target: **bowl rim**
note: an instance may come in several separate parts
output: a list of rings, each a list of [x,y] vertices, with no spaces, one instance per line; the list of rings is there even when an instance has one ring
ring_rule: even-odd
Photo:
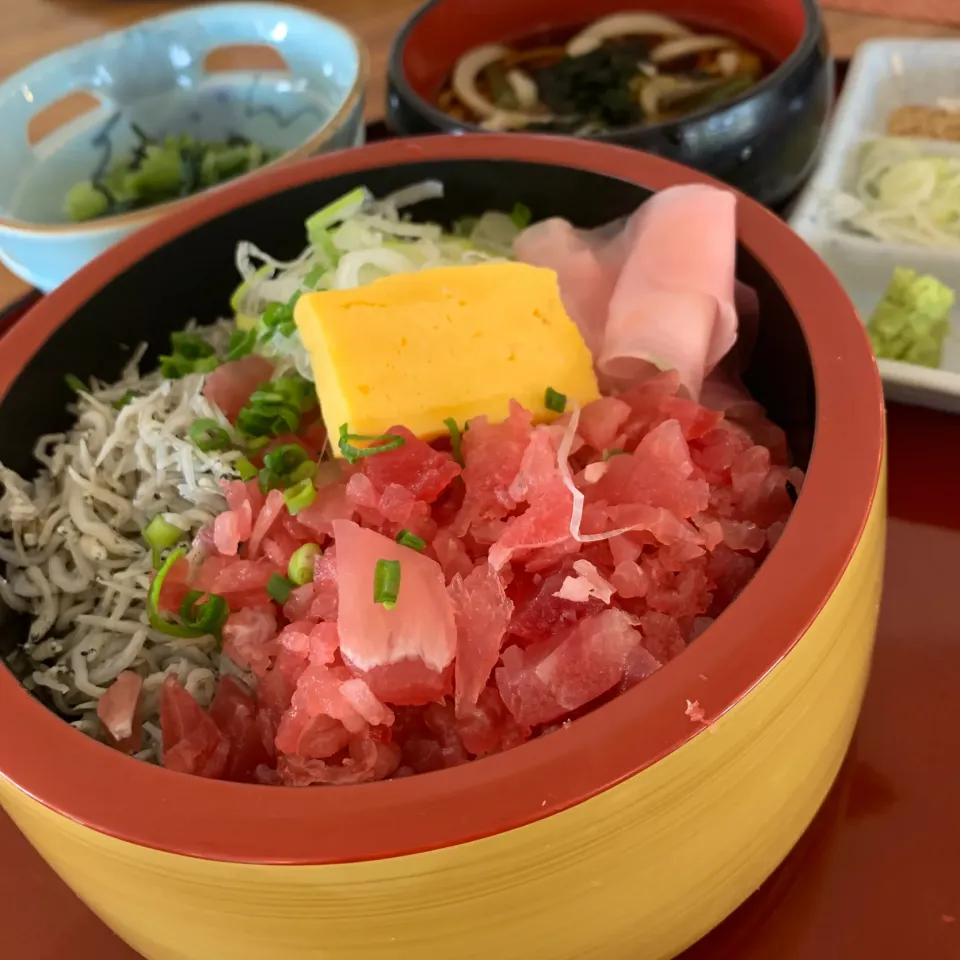
[[[260,167],[223,183],[206,187],[193,194],[135,210],[77,223],[40,224],[7,216],[0,209],[0,234],[39,235],[50,237],[81,235],[120,229],[133,229],[157,217],[177,211],[197,197],[290,161],[306,157],[319,150],[337,133],[365,95],[371,71],[369,50],[362,38],[346,24],[313,10],[284,3],[256,1],[251,3],[223,2],[185,10],[177,10],[140,20],[116,30],[54,51],[46,56],[33,61],[16,74],[2,80],[0,86],[14,82],[25,72],[65,54],[87,47],[92,48],[115,40],[136,30],[217,10],[241,9],[248,14],[269,10],[285,11],[309,18],[339,31],[352,43],[356,57],[356,73],[351,85],[337,110],[312,134],[300,144]]]
[[[855,552],[879,487],[884,439],[884,413],[879,375],[862,325],[845,291],[819,258],[782,220],[736,190],[738,238],[776,282],[799,320],[811,354],[817,401],[814,442],[805,486],[779,543],[739,597],[687,651],[639,686],[553,734],[477,762],[401,780],[317,790],[297,790],[205,780],[136,761],[76,731],[26,692],[8,669],[0,671],[0,776],[41,804],[100,833],[172,853],[221,861],[298,864],[358,862],[444,848],[517,828],[562,811],[628,779],[698,735],[750,691],[790,651],[817,616]],[[656,190],[682,183],[719,184],[703,174],[637,150],[575,139],[515,134],[427,137],[377,144],[290,164],[197,198],[178,218],[164,217],[97,258],[39,303],[4,338],[0,359],[0,399],[51,334],[112,280],[154,250],[207,221],[261,199],[332,176],[430,161],[510,161],[582,170]],[[688,700],[700,701],[706,724],[693,723],[685,712]],[[305,830],[313,823],[336,823],[336,830]]]
[[[805,21],[803,36],[790,55],[756,84],[736,97],[711,107],[702,108],[676,119],[649,124],[638,124],[599,134],[561,134],[563,136],[603,143],[619,144],[641,135],[663,133],[668,136],[688,125],[729,110],[766,92],[804,61],[817,47],[825,34],[822,15],[818,0],[796,0],[803,6]],[[487,132],[481,125],[456,120],[422,97],[408,81],[403,65],[404,53],[407,42],[423,17],[448,0],[427,0],[408,19],[392,42],[387,61],[387,73],[389,85],[403,100],[414,103],[417,110],[428,118],[437,129],[445,133],[462,132],[478,133]]]

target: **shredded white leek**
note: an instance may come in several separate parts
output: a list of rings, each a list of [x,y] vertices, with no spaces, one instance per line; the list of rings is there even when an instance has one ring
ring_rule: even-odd
[[[862,148],[851,191],[832,198],[827,212],[833,221],[842,227],[881,241],[936,247],[960,247],[960,159],[923,152],[918,144],[899,138],[888,138],[869,142]]]

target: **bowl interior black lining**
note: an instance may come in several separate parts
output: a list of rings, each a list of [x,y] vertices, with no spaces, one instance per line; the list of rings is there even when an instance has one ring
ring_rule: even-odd
[[[239,280],[233,258],[237,241],[248,240],[280,259],[295,257],[305,245],[303,221],[312,212],[361,183],[379,196],[422,179],[439,179],[445,184],[445,197],[416,206],[416,217],[444,222],[489,209],[510,210],[517,200],[528,205],[536,218],[559,215],[588,228],[632,212],[650,193],[626,182],[563,167],[530,163],[467,161],[418,163],[349,174],[310,184],[253,203],[200,226],[150,254],[91,298],[56,332],[30,362],[0,405],[0,461],[27,476],[37,471],[32,452],[38,435],[65,430],[72,420],[66,409],[73,396],[63,379],[66,374],[115,380],[134,346],[145,341],[151,346],[142,369],[149,369],[168,347],[170,333],[182,328],[191,317],[207,323],[228,312],[227,299]],[[738,276],[757,290],[760,302],[760,331],[745,379],[752,392],[787,433],[796,462],[805,468],[813,439],[814,395],[810,357],[799,323],[776,283],[746,250],[739,249]],[[24,636],[23,618],[13,618],[0,629],[0,648],[9,652]]]

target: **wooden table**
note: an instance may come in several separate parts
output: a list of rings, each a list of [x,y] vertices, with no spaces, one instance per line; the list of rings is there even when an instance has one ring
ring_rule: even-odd
[[[184,3],[168,0],[17,0],[8,5],[4,15],[4,28],[0,33],[0,69],[5,74],[13,73],[47,53],[145,18],[183,7]],[[367,104],[367,119],[382,117],[385,92],[385,64],[391,40],[403,22],[420,4],[419,0],[302,0],[300,5],[313,8],[348,24],[360,34],[369,46],[372,58],[372,75]],[[927,24],[832,11],[825,11],[832,50],[837,57],[848,58],[864,40],[880,36],[929,36],[960,35],[958,31]],[[0,310],[28,290],[27,285],[0,267]]]

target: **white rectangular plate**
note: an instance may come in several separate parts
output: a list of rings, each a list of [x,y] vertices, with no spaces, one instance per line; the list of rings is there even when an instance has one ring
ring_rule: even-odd
[[[860,47],[854,59],[828,135],[821,162],[799,200],[790,219],[791,227],[816,250],[842,283],[864,321],[868,318],[881,298],[897,265],[935,276],[960,294],[960,250],[946,250],[876,241],[837,229],[824,214],[825,204],[849,185],[863,142],[883,135],[888,113],[902,105],[936,106],[941,99],[960,100],[960,40],[885,39],[867,42]],[[940,370],[882,359],[878,364],[888,399],[960,413],[960,304],[951,312],[951,332],[945,344]],[[916,141],[926,153],[960,157],[960,144],[931,141]]]

